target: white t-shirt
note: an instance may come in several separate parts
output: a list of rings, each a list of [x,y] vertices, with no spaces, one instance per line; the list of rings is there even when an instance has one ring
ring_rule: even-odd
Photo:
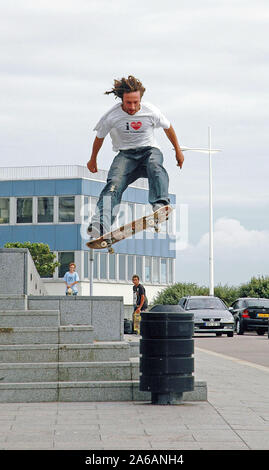
[[[97,138],[104,138],[109,132],[112,140],[113,151],[116,151],[148,146],[159,147],[156,141],[153,129],[161,127],[167,130],[170,126],[170,122],[161,112],[158,108],[147,102],[141,102],[139,111],[133,115],[130,115],[122,110],[122,103],[119,103],[114,106],[106,113],[102,117],[94,128],[97,132]]]

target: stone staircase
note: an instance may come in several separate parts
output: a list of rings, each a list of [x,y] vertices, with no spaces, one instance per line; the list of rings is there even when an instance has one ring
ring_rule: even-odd
[[[10,297],[6,300],[2,295],[0,302],[0,402],[94,401],[124,401],[144,399],[148,400],[151,394],[139,391],[139,368],[138,349],[131,346],[129,341],[94,341],[93,327],[89,325],[60,325],[60,312],[56,310],[29,310],[24,308],[28,304],[22,299],[13,297],[13,305],[17,309],[3,310],[3,305],[10,305]]]
[[[11,402],[104,401],[151,401],[151,393],[139,391],[139,338],[124,336],[124,316],[123,297],[109,296],[48,296],[28,249],[0,249],[0,263],[2,276],[0,278],[0,402],[5,403]],[[190,401],[207,400],[207,391],[205,382],[196,382],[194,391],[184,392],[183,398]]]

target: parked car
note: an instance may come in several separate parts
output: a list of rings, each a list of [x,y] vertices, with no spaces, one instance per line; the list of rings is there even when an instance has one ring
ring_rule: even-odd
[[[194,314],[194,332],[205,333],[214,333],[218,336],[225,334],[230,337],[232,337],[234,333],[234,319],[232,314],[222,300],[217,297],[211,296],[188,296],[180,298],[179,305],[185,310]]]
[[[230,308],[230,310],[234,317],[235,323],[235,330],[238,335],[243,335],[245,331],[256,331],[258,335],[262,335],[268,330],[269,312],[269,299],[259,298],[239,298],[234,302]]]

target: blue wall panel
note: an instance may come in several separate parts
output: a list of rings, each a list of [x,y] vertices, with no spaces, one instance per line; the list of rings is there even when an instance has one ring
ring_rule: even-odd
[[[82,194],[85,195],[89,196],[89,195],[93,196],[98,197],[100,193],[105,185],[105,183],[104,182],[94,181],[83,179],[82,182]]]
[[[13,181],[12,190],[12,195],[21,196],[32,196],[34,195],[35,181],[33,180],[26,180],[24,181]]]
[[[79,194],[98,197],[105,185],[105,182],[94,181],[78,178],[80,179],[73,179],[50,179],[6,181],[0,182],[0,197],[11,196],[18,197],[22,196],[57,195],[79,195]],[[123,201],[134,202],[145,204],[148,203],[148,190],[134,188],[128,187],[123,195]],[[171,203],[175,204],[175,195],[170,194]]]
[[[6,225],[1,225],[0,228],[0,248],[3,248],[5,243],[13,241],[12,238],[12,226]]]
[[[55,250],[55,241],[56,243],[55,236],[55,226],[41,225],[39,226],[34,228],[34,235],[35,239],[34,241],[42,243],[48,244],[51,250]]]
[[[60,180],[56,180],[56,195],[76,195],[81,194],[81,184],[82,180],[80,179],[66,179]]]
[[[10,181],[0,181],[0,197],[11,196],[12,196],[12,182]]]
[[[47,243],[52,251],[79,250],[81,249],[80,226],[74,224],[72,225],[66,225],[58,226],[54,225],[46,226],[48,225],[30,226],[12,226],[0,227],[0,243],[1,247],[7,242],[24,242],[28,241],[33,242]]]
[[[80,248],[80,241],[78,238],[77,226],[76,225],[64,226],[60,226],[60,225],[55,227],[55,250],[59,251],[64,250],[79,250]]]
[[[56,194],[56,182],[55,180],[51,180],[47,179],[49,180],[39,180],[35,181],[34,194],[34,195],[47,196],[52,196]]]

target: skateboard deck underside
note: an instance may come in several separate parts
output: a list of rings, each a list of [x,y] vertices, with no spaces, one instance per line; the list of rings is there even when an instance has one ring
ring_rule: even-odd
[[[156,231],[158,231],[158,225],[168,219],[169,215],[173,209],[169,206],[164,206],[159,209],[151,214],[138,219],[129,223],[118,228],[113,231],[109,232],[98,238],[90,241],[85,244],[92,249],[99,249],[108,248],[115,243],[131,236],[148,228],[155,228]]]

